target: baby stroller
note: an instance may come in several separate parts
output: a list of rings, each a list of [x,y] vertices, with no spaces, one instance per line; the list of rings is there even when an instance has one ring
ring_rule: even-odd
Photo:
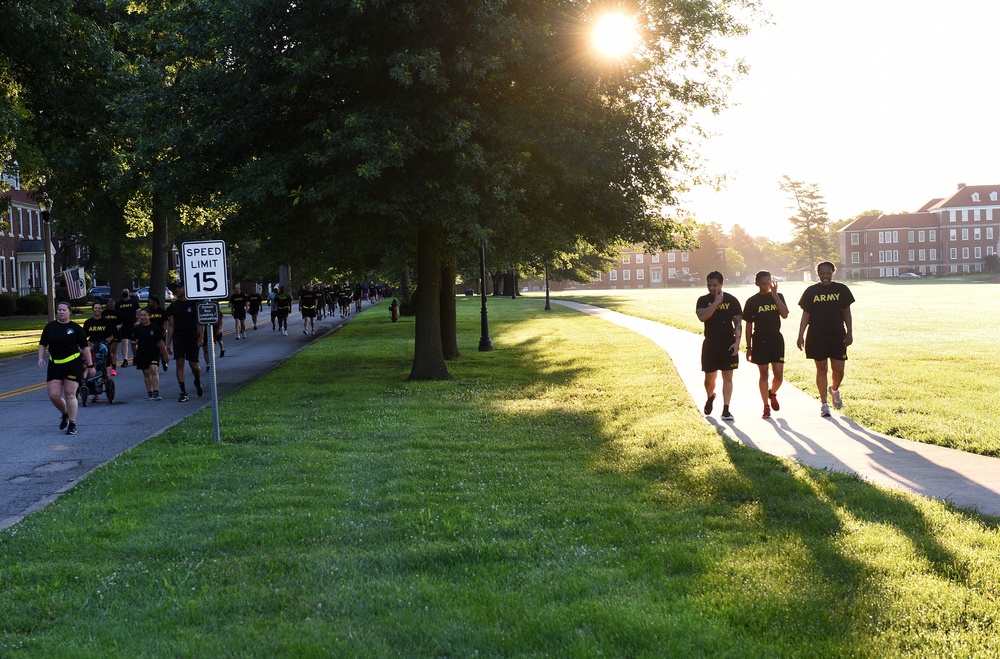
[[[90,397],[105,393],[109,404],[114,404],[115,398],[115,382],[112,378],[107,367],[108,359],[108,348],[106,344],[102,343],[91,343],[91,352],[96,374],[91,378],[85,380],[80,386],[77,393],[79,402],[83,407],[87,407],[90,401]]]

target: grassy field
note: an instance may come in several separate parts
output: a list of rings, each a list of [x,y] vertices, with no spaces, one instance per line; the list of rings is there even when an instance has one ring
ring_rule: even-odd
[[[1000,285],[960,281],[920,280],[922,281],[849,282],[857,302],[852,307],[855,343],[851,346],[844,385],[844,413],[866,426],[886,434],[1000,457],[1000,371],[997,367],[997,339],[1000,333]],[[700,333],[703,329],[694,312],[697,297],[707,292],[702,288],[681,289],[564,292],[552,295],[590,303]],[[814,367],[795,346],[801,314],[797,303],[807,284],[789,282],[778,285],[791,311],[782,328],[786,344],[786,380],[817,397]],[[757,291],[756,286],[728,286],[724,289],[743,302]]]
[[[545,313],[537,300],[490,300],[492,353],[478,353],[479,301],[459,300],[461,360],[451,364],[452,382],[408,383],[413,330],[411,317],[391,325],[380,314],[365,314],[221,403],[222,443],[212,442],[211,411],[204,411],[99,470],[58,501],[0,536],[0,655],[63,656],[633,656],[638,657],[997,656],[1000,542],[995,521],[839,475],[781,461],[724,440],[705,424],[662,350],[624,330],[560,307]]]

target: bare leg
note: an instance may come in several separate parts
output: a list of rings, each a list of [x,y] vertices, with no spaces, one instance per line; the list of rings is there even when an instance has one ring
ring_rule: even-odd
[[[828,364],[827,360],[815,360],[817,371],[816,378],[816,382],[822,403],[827,403],[828,371]]]

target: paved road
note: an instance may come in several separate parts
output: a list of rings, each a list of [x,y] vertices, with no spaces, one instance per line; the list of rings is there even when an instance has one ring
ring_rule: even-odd
[[[172,362],[169,373],[161,374],[161,402],[147,402],[142,373],[132,367],[119,369],[116,379],[116,404],[102,402],[79,408],[77,435],[69,436],[58,430],[60,415],[45,395],[44,370],[37,368],[37,358],[33,355],[0,361],[0,529],[6,528],[50,502],[95,468],[212,403],[208,375],[203,372],[204,397],[196,397],[190,371],[186,371],[186,382],[191,401],[186,403],[177,403],[179,391]],[[272,330],[266,308],[259,318],[257,332],[248,327],[247,340],[235,340],[232,317],[226,316],[225,357],[216,361],[217,389],[220,398],[275,366],[312,341],[329,333],[344,323],[337,315],[316,323],[316,336],[302,334],[301,318],[296,311],[289,319],[290,332],[287,338]],[[225,439],[225,426],[220,432]],[[73,318],[82,324],[82,318]]]
[[[758,391],[758,368],[745,361],[745,354],[734,376],[734,391],[731,408],[736,421],[724,422],[717,417],[722,413],[720,379],[714,415],[705,418],[729,438],[770,454],[795,460],[810,466],[855,474],[865,480],[944,500],[994,516],[1000,516],[1000,459],[888,436],[868,429],[835,410],[830,418],[819,417],[819,400],[785,381],[779,392],[780,412],[773,412],[770,420],[761,419],[762,405]],[[622,326],[642,334],[667,351],[697,408],[701,409],[706,397],[700,368],[701,336],[659,323],[584,304],[554,300],[558,303]],[[846,400],[850,395],[850,374],[855,362],[848,362],[848,369],[842,390]],[[785,359],[805,359],[791,342],[792,350]],[[849,403],[843,410],[849,413]]]

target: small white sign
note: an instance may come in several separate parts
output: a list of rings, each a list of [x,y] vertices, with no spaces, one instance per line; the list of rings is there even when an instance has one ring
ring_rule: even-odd
[[[190,299],[222,299],[228,297],[228,274],[225,241],[199,241],[182,243],[181,256],[186,297]]]

